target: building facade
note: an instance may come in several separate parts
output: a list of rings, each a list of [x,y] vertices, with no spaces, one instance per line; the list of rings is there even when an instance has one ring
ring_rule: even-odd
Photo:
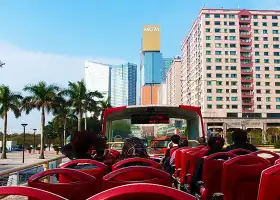
[[[110,93],[109,93],[111,105],[115,107],[129,105],[136,105],[136,101],[137,95],[136,97],[137,85],[137,65],[130,63],[125,64],[116,66],[111,66],[110,69]]]
[[[166,78],[166,74],[171,66],[172,62],[173,62],[173,58],[163,58],[163,63],[162,78],[163,82]]]
[[[162,81],[163,61],[162,54],[159,52],[145,52],[144,55],[144,85],[155,84],[160,84]]]
[[[162,82],[164,83],[160,84],[160,86],[158,90],[158,104],[161,105],[166,105],[167,103],[167,86],[166,82]]]
[[[160,86],[161,85],[146,85],[141,87],[142,92],[141,90],[142,95],[141,100],[141,105],[147,105],[154,104],[158,104],[158,97],[159,99],[158,93]]]
[[[167,102],[168,105],[180,105],[181,103],[181,67],[182,61],[181,63],[181,58],[175,58],[172,63],[172,64],[167,73],[166,76]]]
[[[109,79],[110,81],[109,65],[107,65],[96,62],[85,61],[85,84],[87,88],[87,90],[92,91],[99,91],[103,96],[105,101],[108,97],[108,95],[110,91],[110,86]]]
[[[280,11],[252,10],[202,9],[187,36],[181,45],[182,61],[182,103],[201,107],[206,129],[210,127],[221,127],[225,130],[231,128],[260,128],[264,130],[270,126],[279,126],[280,110],[280,42],[279,36],[280,16]]]

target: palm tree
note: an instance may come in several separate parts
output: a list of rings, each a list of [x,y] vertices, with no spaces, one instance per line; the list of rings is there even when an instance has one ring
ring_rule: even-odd
[[[82,80],[75,83],[73,82],[69,82],[68,87],[69,88],[63,91],[62,90],[62,94],[68,96],[72,106],[74,107],[78,118],[78,131],[82,130],[81,129],[81,122],[82,116],[84,111],[93,111],[97,110],[97,104],[96,98],[103,98],[102,94],[97,91],[91,92],[87,92],[87,90],[85,84],[83,80]]]
[[[57,95],[58,90],[59,92],[59,88],[56,84],[47,85],[47,83],[41,81],[38,84],[30,85],[25,86],[23,90],[30,93],[30,96],[27,96],[23,99],[22,104],[22,109],[26,111],[26,114],[29,114],[31,110],[36,109],[41,111],[41,143],[40,154],[39,159],[44,159],[44,136],[45,118],[46,112],[49,113],[55,108],[58,106]]]
[[[54,111],[54,116],[55,114],[53,121],[57,122],[58,124],[63,126],[63,132],[64,130],[63,137],[64,141],[63,144],[65,145],[66,134],[67,128],[67,121],[72,119],[77,120],[77,117],[75,116],[75,112],[73,108],[72,106],[71,108],[71,103],[68,99],[67,101],[61,94],[64,92],[60,92],[58,95],[58,106]]]
[[[11,111],[13,112],[16,117],[18,117],[21,115],[20,108],[20,101],[23,97],[18,93],[12,92],[9,87],[9,86],[2,85],[1,87],[0,85],[0,114],[1,116],[4,120],[4,130],[3,139],[2,152],[1,159],[5,159],[7,158],[6,153],[6,144],[7,130],[8,116],[8,112]]]
[[[112,105],[110,103],[110,97],[108,97],[107,100],[103,101],[100,101],[99,104],[100,109],[101,113],[101,120],[100,118],[101,122],[102,123],[103,123],[104,113],[107,108],[112,108]]]

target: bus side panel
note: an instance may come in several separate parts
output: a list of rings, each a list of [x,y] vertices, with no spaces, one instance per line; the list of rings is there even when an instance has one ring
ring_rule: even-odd
[[[188,139],[191,140],[197,140],[199,136],[200,138],[202,135],[202,129],[200,119],[197,115],[197,117],[189,120],[187,120],[187,125],[188,135]]]

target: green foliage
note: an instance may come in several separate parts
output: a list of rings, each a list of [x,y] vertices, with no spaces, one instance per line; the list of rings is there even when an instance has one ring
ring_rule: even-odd
[[[120,135],[123,139],[129,137],[129,136],[131,133],[131,127],[129,123],[128,124],[127,120],[118,120],[114,121],[112,125],[113,135],[114,136]]]
[[[276,143],[274,145],[274,146],[276,149],[280,149],[280,140],[276,141]]]
[[[262,130],[258,129],[252,129],[248,134],[248,138],[251,143],[255,145],[261,145],[262,143]]]
[[[232,144],[233,143],[232,138],[232,133],[234,132],[227,132],[226,134],[227,144]]]
[[[101,123],[96,116],[91,117],[87,118],[87,130],[91,132],[97,133],[101,133],[102,126]],[[82,119],[82,123],[84,126],[85,122],[85,118]],[[85,128],[83,125],[82,130],[86,129]]]

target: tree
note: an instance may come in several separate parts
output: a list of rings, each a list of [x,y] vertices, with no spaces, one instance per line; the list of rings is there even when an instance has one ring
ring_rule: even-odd
[[[91,117],[87,118],[87,131],[94,132],[92,133],[100,134],[101,132],[102,127],[101,123],[96,116]],[[82,124],[86,123],[85,122],[85,118],[82,119]]]
[[[99,102],[99,106],[101,113],[101,118],[100,119],[101,123],[103,123],[104,113],[107,108],[112,108],[112,105],[110,103],[110,97],[108,97],[107,100],[103,101],[101,101]]]
[[[23,99],[22,104],[22,109],[26,111],[26,114],[29,114],[31,110],[36,109],[40,111],[41,111],[41,143],[40,154],[39,159],[44,159],[44,136],[45,122],[45,118],[46,112],[49,113],[53,111],[58,105],[57,96],[57,92],[59,91],[59,87],[58,86],[54,84],[48,85],[44,82],[39,82],[38,84],[30,85],[25,86],[23,90],[30,93],[30,96],[27,96]]]
[[[12,111],[16,117],[19,117],[21,115],[20,108],[20,102],[23,97],[18,93],[12,92],[9,87],[9,86],[2,85],[1,87],[0,85],[0,114],[4,121],[4,129],[2,151],[1,159],[5,159],[7,158],[6,153],[6,149],[7,133],[8,113],[10,111]]]
[[[271,137],[275,137],[276,142],[278,139],[279,134],[280,136],[280,129],[278,128],[269,128],[266,130],[266,135],[267,133],[268,137],[270,136]]]
[[[113,132],[113,136],[117,136],[118,135],[122,137],[123,138],[127,138],[131,133],[131,127],[129,123],[125,120],[117,120],[113,122],[112,127]]]
[[[87,92],[87,90],[85,84],[83,80],[82,80],[75,83],[73,82],[69,82],[68,87],[68,89],[64,90],[61,95],[65,95],[69,97],[69,100],[71,104],[74,108],[78,118],[78,131],[82,130],[81,129],[81,125],[82,115],[84,111],[89,111],[93,112],[97,110],[98,106],[97,103],[96,98],[103,98],[102,94],[97,91],[91,92]]]

